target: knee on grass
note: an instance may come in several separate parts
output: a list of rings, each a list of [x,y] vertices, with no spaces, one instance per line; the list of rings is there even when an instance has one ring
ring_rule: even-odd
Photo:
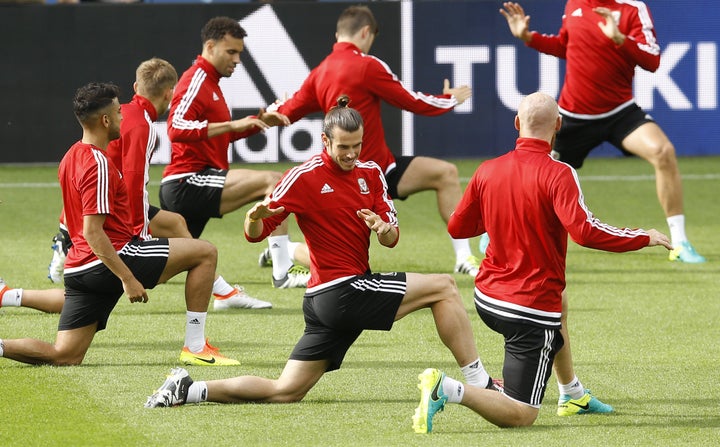
[[[537,418],[539,410],[533,407],[527,406],[519,403],[514,410],[509,414],[505,420],[496,423],[497,426],[501,428],[515,428],[532,426]]]

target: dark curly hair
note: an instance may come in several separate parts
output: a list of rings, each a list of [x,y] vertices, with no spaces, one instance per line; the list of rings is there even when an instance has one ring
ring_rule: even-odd
[[[247,32],[242,27],[237,20],[223,16],[219,16],[211,19],[206,23],[201,32],[202,45],[209,40],[222,40],[225,35],[228,34],[233,38],[242,39],[247,36]]]
[[[99,111],[111,104],[115,98],[119,98],[120,94],[119,88],[114,83],[97,83],[93,82],[81,87],[76,92],[73,101],[73,110],[76,117],[82,124]]]

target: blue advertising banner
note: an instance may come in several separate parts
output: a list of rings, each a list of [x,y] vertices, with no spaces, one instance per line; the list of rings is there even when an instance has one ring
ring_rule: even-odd
[[[6,42],[0,81],[0,148],[0,163],[58,162],[69,146],[81,135],[71,111],[71,99],[76,88],[90,81],[113,81],[121,87],[123,103],[131,99],[135,67],[143,60],[155,56],[169,60],[181,74],[201,51],[200,30],[209,18],[220,14],[237,18],[249,33],[241,67],[221,84],[234,117],[246,116],[282,97],[294,93],[308,74],[333,48],[336,17],[350,2],[316,2],[153,4],[1,5],[0,10],[0,39]],[[369,2],[382,30],[369,53],[382,59],[411,89],[434,94],[441,93],[446,77],[452,85],[471,84],[473,97],[446,115],[431,117],[413,116],[386,105],[382,109],[388,143],[393,152],[449,158],[491,157],[512,149],[516,136],[513,123],[516,108],[523,96],[541,89],[557,98],[564,78],[564,62],[526,47],[510,34],[506,21],[498,12],[502,1],[460,0],[455,1]],[[638,104],[654,117],[673,142],[679,155],[720,155],[720,138],[717,85],[720,3],[713,0],[697,0],[689,7],[681,1],[646,1],[652,13],[662,53],[660,68],[653,74],[638,69],[634,82]],[[290,126],[231,144],[227,157],[235,162],[303,161],[320,149],[320,116],[310,116]],[[522,4],[531,18],[531,29],[553,34],[559,31],[565,0],[523,0]],[[160,139],[154,163],[167,163],[171,154],[163,116],[156,125]],[[619,151],[606,144],[595,155],[619,155]]]
[[[415,90],[437,91],[443,78],[449,78],[452,85],[469,84],[474,91],[472,100],[460,106],[452,113],[439,117],[417,117],[413,120],[414,130],[405,144],[414,146],[415,153],[434,156],[457,157],[494,156],[505,152],[512,147],[517,134],[513,126],[515,112],[521,97],[539,89],[557,98],[564,78],[564,62],[526,47],[511,35],[504,17],[499,14],[500,2],[455,1],[451,2],[414,2],[407,5],[403,14],[412,14],[412,84]],[[692,8],[675,1],[648,1],[662,51],[660,68],[654,73],[636,69],[635,93],[638,104],[656,120],[673,142],[679,155],[696,155],[719,154],[720,127],[716,125],[720,117],[717,101],[717,49],[720,38],[717,27],[720,22],[720,3],[709,0],[692,2]],[[530,29],[554,35],[559,30],[565,2],[561,0],[527,0],[522,2],[526,14],[531,16]],[[607,144],[593,155],[620,155],[619,151]]]

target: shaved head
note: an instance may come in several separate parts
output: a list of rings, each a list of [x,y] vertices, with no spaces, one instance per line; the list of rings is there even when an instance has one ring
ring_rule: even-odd
[[[550,141],[559,127],[559,112],[557,103],[552,97],[544,93],[536,92],[525,97],[521,102],[518,109],[516,120],[516,127],[519,129],[521,137],[539,138]]]

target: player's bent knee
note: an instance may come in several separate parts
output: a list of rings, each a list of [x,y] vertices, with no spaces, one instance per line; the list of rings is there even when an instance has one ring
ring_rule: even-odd
[[[193,258],[200,259],[208,260],[212,262],[216,262],[218,257],[218,252],[217,247],[213,244],[211,242],[199,239],[185,239],[189,244],[193,244],[191,247],[190,254]]]
[[[179,234],[183,235],[188,233],[188,229],[186,220],[181,214],[175,213],[173,217],[173,224],[172,224],[175,234]]]
[[[437,274],[432,278],[432,282],[438,287],[438,290],[443,292],[443,295],[453,299],[460,299],[460,293],[454,278],[448,274]]]
[[[662,169],[663,167],[670,166],[677,164],[677,160],[674,146],[670,141],[666,141],[664,142],[658,142],[658,144],[647,148],[647,151],[644,156],[650,162],[657,167]]]
[[[218,252],[217,247],[213,244],[209,242],[205,241],[201,241],[205,243],[205,249],[207,252],[207,256],[213,260],[215,263],[217,260],[218,256]]]
[[[294,390],[286,390],[280,392],[274,396],[269,400],[274,403],[296,403],[301,401],[306,395],[308,391]]]
[[[445,168],[446,172],[445,177],[450,179],[454,181],[459,181],[459,174],[457,166],[455,164],[448,162],[446,162],[446,164]]]
[[[79,355],[63,355],[59,356],[53,360],[52,364],[55,366],[77,366],[81,364],[84,359],[84,354]]]
[[[508,420],[497,424],[500,428],[513,428],[532,426],[536,420],[539,413],[539,410],[533,407],[527,406],[522,404],[518,404],[515,411]]]
[[[459,183],[459,173],[456,165],[452,163],[446,161],[438,160],[434,168],[436,172],[435,178],[438,183],[439,181],[438,187],[442,187],[442,185],[454,185]]]

